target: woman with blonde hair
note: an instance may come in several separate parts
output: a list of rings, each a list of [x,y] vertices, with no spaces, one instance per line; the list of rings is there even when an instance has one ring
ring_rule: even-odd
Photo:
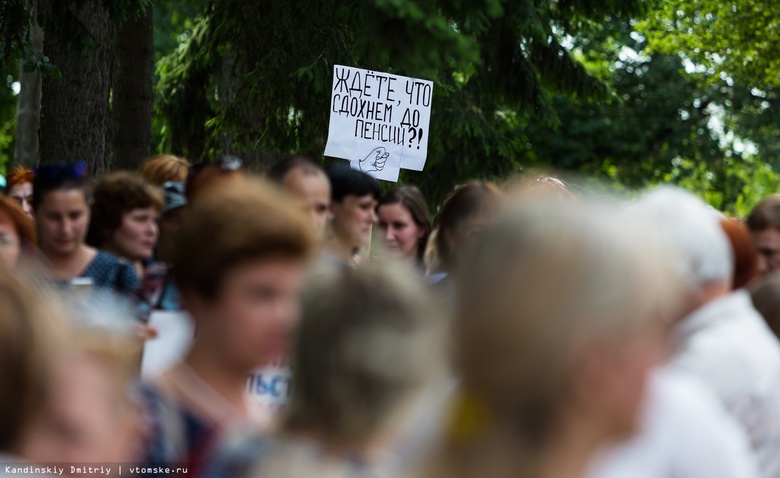
[[[509,477],[562,478],[580,476],[597,446],[630,435],[636,427],[648,373],[664,353],[666,324],[677,315],[676,277],[664,267],[666,255],[649,231],[619,211],[560,200],[528,198],[496,225],[485,230],[468,256],[461,261],[462,283],[454,325],[455,367],[461,378],[460,401],[447,439],[425,472],[425,476],[455,478],[488,478]]]
[[[170,154],[159,154],[148,159],[139,167],[138,172],[145,180],[152,184],[160,187],[167,182],[186,182],[191,165],[186,159]]]

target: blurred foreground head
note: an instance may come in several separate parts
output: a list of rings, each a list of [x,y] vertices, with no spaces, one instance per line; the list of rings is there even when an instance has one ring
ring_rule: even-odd
[[[543,198],[527,198],[494,226],[485,230],[460,269],[463,281],[455,323],[455,364],[462,377],[464,391],[484,414],[484,423],[467,436],[454,436],[437,476],[475,476],[464,470],[473,464],[485,476],[539,472],[544,456],[554,456],[555,449],[589,451],[601,441],[626,435],[635,428],[648,371],[660,359],[665,343],[666,322],[676,313],[676,276],[663,266],[665,252],[649,230],[617,208]],[[567,456],[581,464],[588,456]]]
[[[32,424],[43,411],[50,393],[55,361],[59,351],[56,347],[51,329],[40,310],[36,308],[30,298],[13,278],[2,269],[0,273],[0,452],[17,456],[21,455]]]
[[[305,269],[315,244],[312,228],[306,216],[292,200],[275,186],[264,181],[247,179],[225,188],[216,188],[190,205],[188,213],[182,220],[175,237],[176,247],[172,254],[174,278],[188,310],[200,329],[194,345],[199,351],[217,355],[221,363],[247,372],[282,353],[287,338],[297,319],[298,295]]]
[[[242,182],[245,177],[243,169],[243,164],[241,160],[234,156],[224,155],[214,162],[203,162],[193,165],[189,170],[186,180],[185,192],[187,201],[192,202],[198,198],[206,196],[215,190],[224,189],[228,189]]]
[[[304,292],[302,319],[294,348],[292,390],[287,407],[286,428],[294,432],[310,432],[326,442],[343,446],[366,446],[388,432],[387,428],[417,393],[442,371],[445,358],[443,317],[408,264],[371,263],[361,268],[355,269],[325,265],[315,273]]]
[[[0,450],[34,463],[75,463],[125,461],[138,459],[133,453],[140,437],[138,417],[130,391],[138,366],[140,344],[135,338],[132,307],[110,292],[94,292],[89,301],[80,302],[74,297],[58,297],[54,294],[39,294],[34,303],[13,279],[0,272],[0,379]]]

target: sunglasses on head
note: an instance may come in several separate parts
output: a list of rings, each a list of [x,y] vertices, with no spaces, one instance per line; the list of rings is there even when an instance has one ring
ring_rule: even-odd
[[[229,155],[223,155],[215,162],[205,162],[194,165],[190,169],[190,176],[194,175],[206,168],[212,166],[224,171],[237,171],[242,168],[243,164],[240,158]]]
[[[86,162],[78,161],[80,162],[58,163],[49,163],[41,165],[34,170],[35,178],[39,180],[48,181],[54,181],[70,179],[84,179],[88,177],[88,170]]]

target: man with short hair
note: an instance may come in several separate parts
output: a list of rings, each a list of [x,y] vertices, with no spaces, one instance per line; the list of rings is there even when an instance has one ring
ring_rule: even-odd
[[[763,276],[774,270],[780,269],[780,194],[775,194],[764,199],[755,207],[746,220],[746,224],[750,231],[757,250],[759,271]]]
[[[359,254],[370,245],[373,225],[377,223],[376,206],[381,193],[379,185],[375,179],[360,171],[341,165],[335,165],[326,170],[331,183],[332,212],[333,216],[330,234],[326,243],[326,252],[333,258],[346,264],[354,265],[359,259]]]
[[[292,155],[275,164],[269,172],[268,178],[283,187],[295,197],[300,200],[304,209],[310,217],[316,236],[320,241],[324,241],[328,222],[331,215],[331,189],[329,180],[323,169],[308,157],[301,155]]]

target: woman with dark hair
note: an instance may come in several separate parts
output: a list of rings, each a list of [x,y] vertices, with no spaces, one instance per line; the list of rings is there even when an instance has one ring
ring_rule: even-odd
[[[427,242],[431,229],[431,225],[427,206],[424,197],[416,186],[399,186],[388,191],[380,198],[376,210],[379,221],[378,225],[381,232],[380,238],[388,251],[404,259],[415,262],[419,267],[423,267],[423,259]]]
[[[94,247],[105,250],[132,263],[138,275],[143,276],[144,264],[152,259],[159,233],[157,222],[164,204],[162,194],[156,187],[147,182],[139,174],[128,172],[117,172],[104,176],[95,187],[91,221],[87,237],[87,243]]]
[[[453,276],[458,274],[459,259],[470,247],[475,239],[488,224],[495,214],[502,200],[503,194],[499,188],[491,182],[473,181],[461,186],[446,199],[435,221],[438,228],[436,239],[436,251],[438,256],[440,270],[447,275],[438,275],[440,284],[447,289],[451,289]]]
[[[57,283],[69,283],[78,278],[86,279],[94,286],[111,288],[121,293],[129,293],[135,290],[138,284],[138,278],[132,265],[106,252],[97,250],[85,244],[85,240],[90,218],[90,209],[91,191],[88,178],[86,164],[82,162],[72,163],[51,163],[43,165],[36,170],[33,192],[33,208],[35,212],[39,243],[39,248],[48,261],[48,269],[44,274],[51,280]]]

